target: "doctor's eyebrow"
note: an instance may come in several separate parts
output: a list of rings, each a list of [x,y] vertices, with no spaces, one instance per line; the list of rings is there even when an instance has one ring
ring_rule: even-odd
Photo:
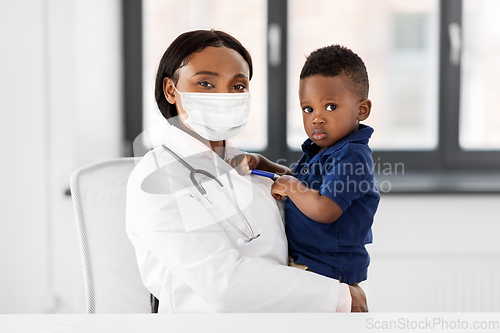
[[[248,76],[242,73],[238,74],[237,74],[233,77],[236,78],[243,78],[248,79]]]
[[[200,71],[196,73],[191,77],[194,77],[198,75],[207,75],[214,76],[218,77],[219,75],[218,73],[210,71]],[[248,79],[248,76],[242,73],[234,75],[234,78],[243,78]]]
[[[191,77],[194,77],[198,75],[204,75],[219,76],[219,74],[215,72],[209,71],[200,71],[196,73]]]

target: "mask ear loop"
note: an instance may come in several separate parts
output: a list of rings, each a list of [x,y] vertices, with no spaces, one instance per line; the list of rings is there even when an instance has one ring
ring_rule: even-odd
[[[177,109],[178,114],[180,118],[181,118],[183,122],[186,122],[187,120],[187,118],[185,118],[184,114]],[[181,100],[180,99],[180,104],[182,107],[182,93],[179,91],[178,90],[175,85],[173,85],[174,89],[179,95]]]
[[[181,92],[179,91],[178,90],[174,84],[173,86],[175,91],[180,95],[181,95]]]

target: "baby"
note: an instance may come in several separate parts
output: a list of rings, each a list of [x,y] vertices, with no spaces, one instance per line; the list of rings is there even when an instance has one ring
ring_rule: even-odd
[[[309,138],[302,144],[303,155],[294,168],[293,173],[257,154],[247,154],[248,167],[284,174],[273,183],[271,191],[275,198],[287,197],[285,204],[285,219],[291,264],[354,286],[366,279],[370,257],[364,245],[372,242],[371,226],[381,197],[375,186],[373,162],[368,142],[373,132],[373,128],[359,123],[369,117],[372,105],[368,97],[369,84],[366,68],[361,58],[349,49],[338,45],[333,45],[311,52],[300,73],[299,96],[305,130]]]

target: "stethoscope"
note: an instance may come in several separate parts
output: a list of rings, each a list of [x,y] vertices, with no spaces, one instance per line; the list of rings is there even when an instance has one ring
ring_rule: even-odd
[[[212,174],[208,171],[194,168],[188,163],[165,145],[162,143],[162,147],[167,151],[178,161],[190,171],[190,177],[193,184],[196,188],[201,194],[212,206],[216,208],[219,213],[245,238],[238,238],[236,243],[241,244],[248,243],[262,235],[263,231],[259,230],[259,232],[256,236],[253,230],[248,221],[234,201],[225,189],[223,184]],[[236,209],[240,217],[244,220],[250,231],[250,236],[244,232],[239,228],[220,210],[218,206],[211,201],[207,195],[207,192],[199,181],[196,180],[195,175],[197,174],[201,174],[206,176],[215,181],[220,187],[229,201],[231,202]],[[277,176],[274,174],[269,173],[263,174],[259,169],[259,175],[267,177],[271,177],[270,175]]]

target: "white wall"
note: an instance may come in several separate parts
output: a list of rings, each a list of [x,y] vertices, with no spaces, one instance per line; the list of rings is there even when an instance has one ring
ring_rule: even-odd
[[[82,274],[71,199],[63,194],[69,186],[69,178],[72,171],[81,166],[102,160],[120,156],[121,144],[121,93],[122,89],[121,58],[121,13],[119,0],[0,0],[0,125],[2,158],[0,179],[0,313],[83,312],[83,298]]]
[[[47,246],[44,229],[47,218],[47,201],[46,194],[48,169],[45,148],[47,144],[46,108],[47,98],[45,86],[44,38],[43,31],[43,2],[33,1],[29,4],[25,1],[7,3],[3,0],[0,4],[0,44],[2,48],[0,66],[1,79],[0,84],[0,126],[2,161],[0,168],[0,270],[0,312],[22,311],[22,304],[12,305],[10,301],[27,296],[31,300],[40,298],[44,286],[47,282],[44,268],[46,264]],[[35,307],[27,305],[30,310],[34,311]]]
[[[500,311],[500,248],[499,244],[500,226],[500,195],[387,195],[383,196],[373,225],[374,243],[368,247],[372,259],[366,284],[370,311],[412,312],[417,311],[437,312],[460,311]]]

